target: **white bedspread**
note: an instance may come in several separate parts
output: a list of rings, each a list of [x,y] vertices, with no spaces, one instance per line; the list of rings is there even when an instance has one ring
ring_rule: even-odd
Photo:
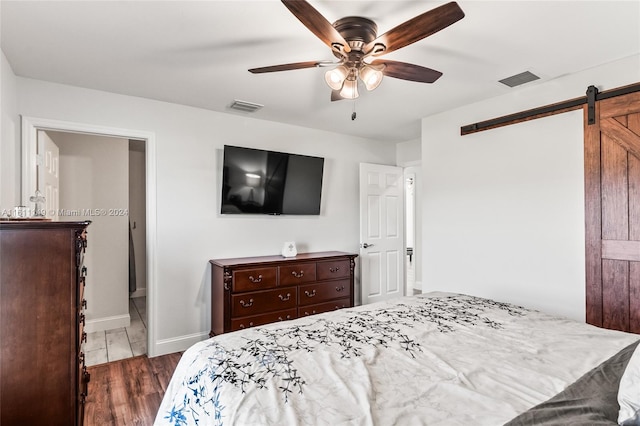
[[[606,330],[511,305],[469,296],[443,293],[429,294],[372,304],[226,334],[198,343],[185,352],[173,376],[157,415],[156,425],[470,425],[500,425],[559,392],[582,375],[640,337],[632,334]]]

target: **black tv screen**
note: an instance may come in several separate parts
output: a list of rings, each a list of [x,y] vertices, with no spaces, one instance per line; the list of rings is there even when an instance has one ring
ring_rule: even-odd
[[[225,145],[224,147],[221,214],[252,214],[319,215],[322,185],[324,158]]]

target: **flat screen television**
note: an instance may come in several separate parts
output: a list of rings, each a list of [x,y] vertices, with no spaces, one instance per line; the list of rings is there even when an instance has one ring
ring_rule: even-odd
[[[324,158],[264,150],[224,145],[221,214],[319,215],[322,187]]]

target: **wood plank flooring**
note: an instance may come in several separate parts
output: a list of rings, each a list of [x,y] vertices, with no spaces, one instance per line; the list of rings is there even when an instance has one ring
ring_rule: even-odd
[[[85,407],[85,426],[117,426],[132,425],[149,426],[153,424],[159,406],[168,384],[182,353],[175,353],[167,355],[151,358],[145,355],[90,367],[86,368],[91,375],[88,394]]]

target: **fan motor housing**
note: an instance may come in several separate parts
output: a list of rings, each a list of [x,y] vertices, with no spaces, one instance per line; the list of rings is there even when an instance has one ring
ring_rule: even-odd
[[[377,36],[377,25],[373,21],[366,18],[354,16],[345,17],[334,22],[333,26],[349,44],[353,48],[352,44],[361,48],[364,45],[374,40]]]

